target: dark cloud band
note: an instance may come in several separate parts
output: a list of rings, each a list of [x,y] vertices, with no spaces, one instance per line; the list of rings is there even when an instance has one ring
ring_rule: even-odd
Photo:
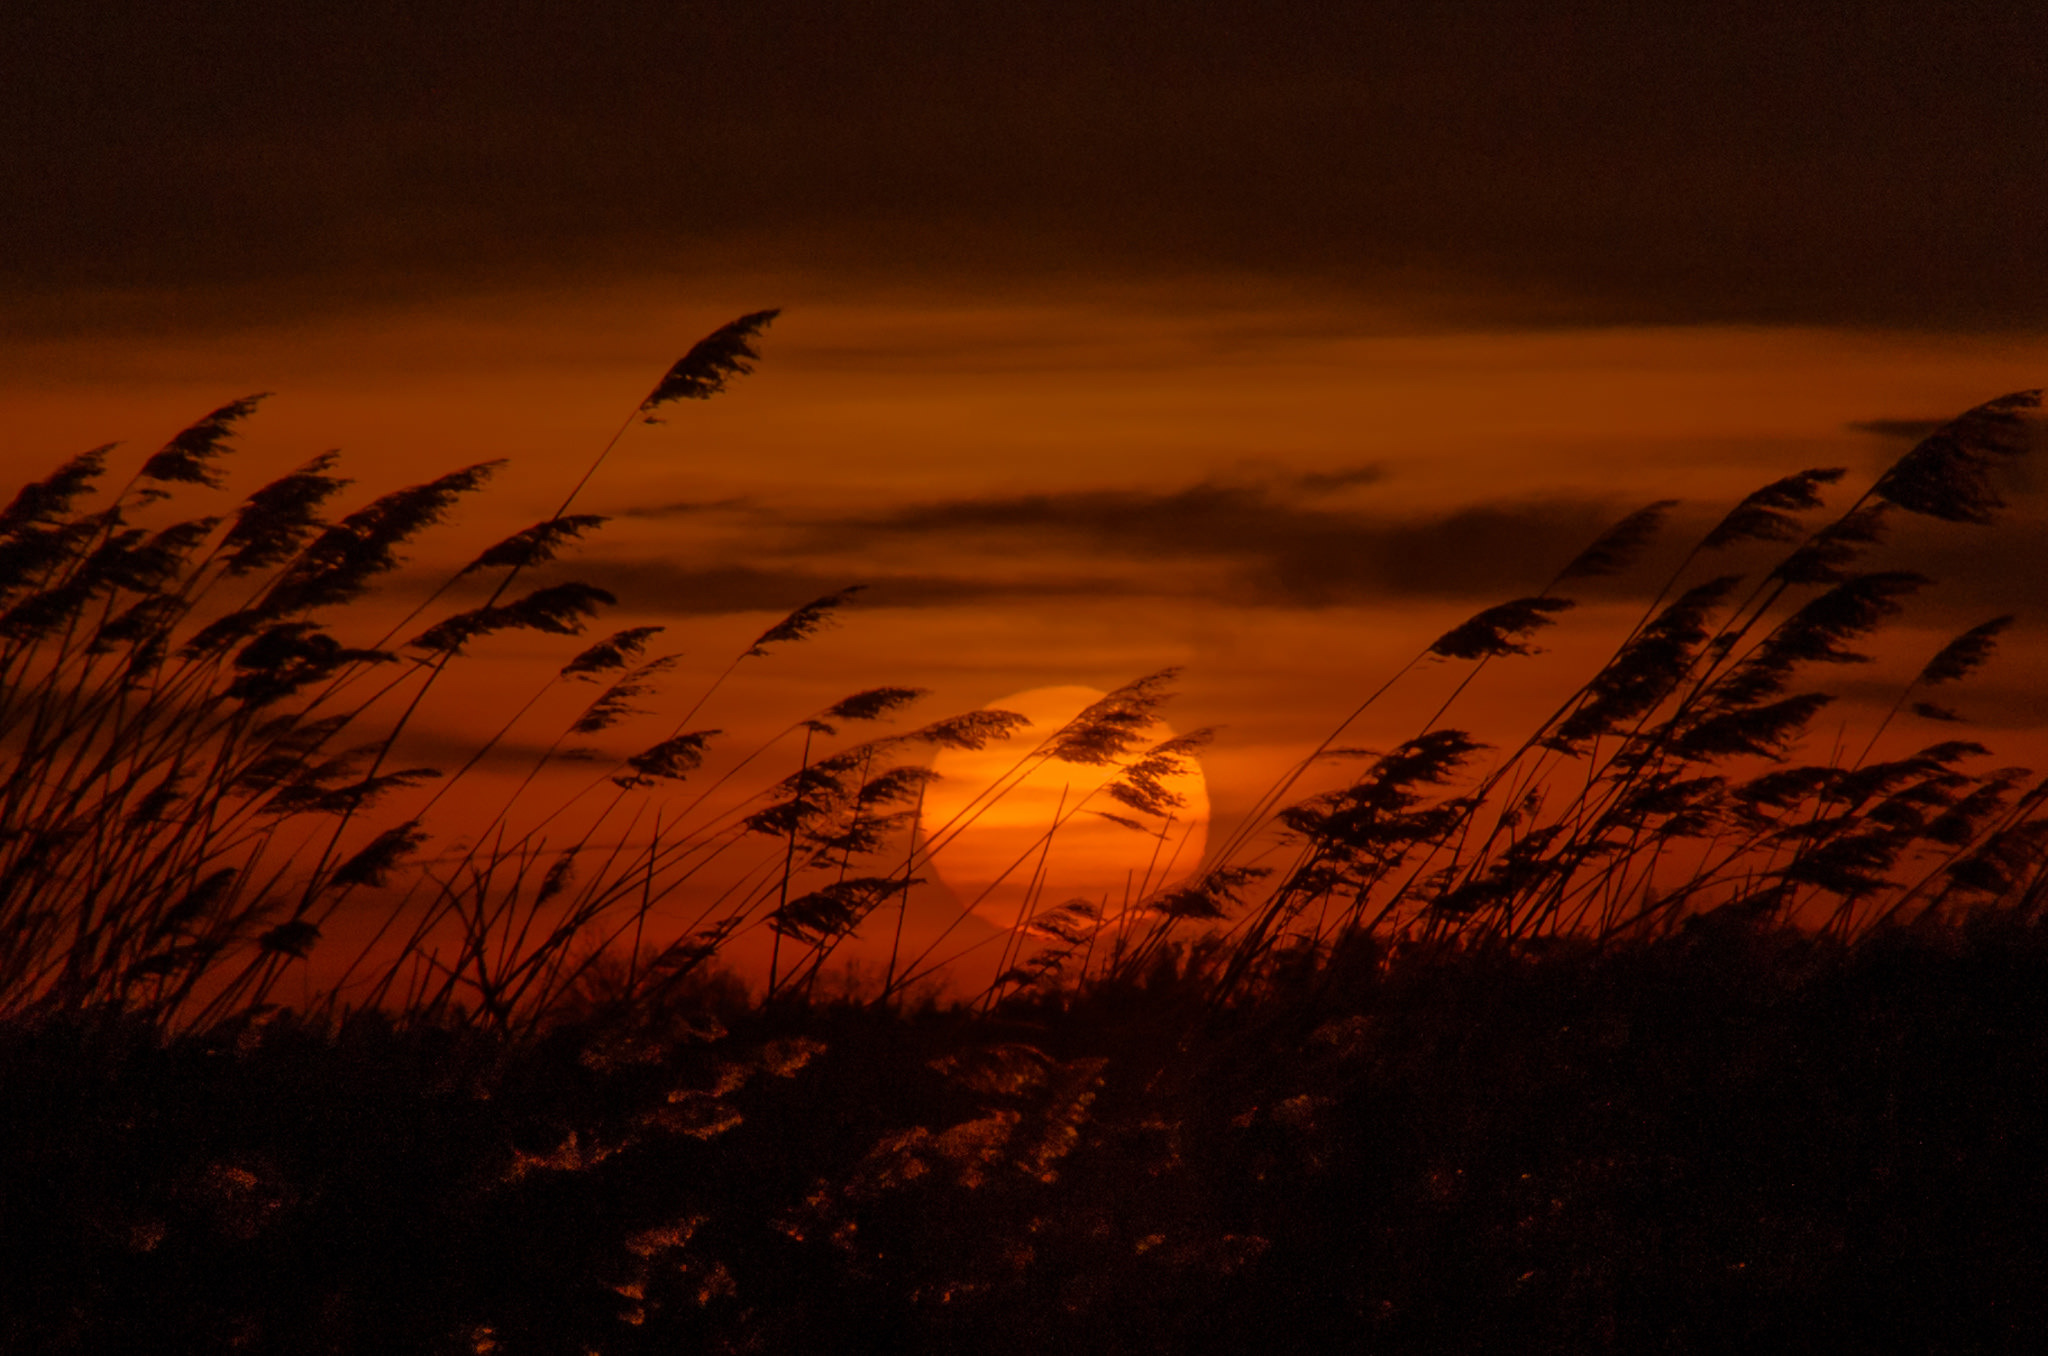
[[[1201,482],[1174,490],[1094,489],[911,502],[893,508],[830,517],[751,506],[745,566],[693,554],[687,540],[667,539],[660,558],[602,556],[575,567],[634,606],[660,612],[774,611],[857,580],[870,585],[871,606],[925,607],[1064,597],[1177,597],[1243,605],[1318,608],[1417,598],[1495,599],[1538,589],[1633,506],[1605,499],[1554,497],[1405,516],[1326,492],[1327,485],[1368,483],[1378,475],[1362,468],[1348,472]],[[2037,529],[2042,505],[2014,478],[2015,516],[1994,531],[1902,518],[1869,567],[1922,569],[1947,583],[1933,598],[1941,606],[2031,608],[2034,583],[2048,571],[2048,534]],[[1640,568],[1614,578],[1578,582],[1572,589],[1595,596],[1646,596],[1729,506],[1700,504],[1678,509]],[[1739,553],[1714,569],[1765,568]],[[706,551],[732,550],[736,538],[725,537]]]
[[[878,5],[809,0],[366,3],[341,6],[80,0],[14,7],[0,23],[0,296],[51,324],[88,324],[84,294],[110,296],[100,320],[189,318],[199,309],[289,311],[593,277],[718,276],[742,264],[896,282],[1279,275],[1470,320],[1806,321],[1961,328],[2048,326],[2048,137],[2048,27],[2020,0],[1885,1],[1857,6],[1623,4],[1485,0],[1446,6],[1175,0],[1059,0],[1015,7],[914,0]]]

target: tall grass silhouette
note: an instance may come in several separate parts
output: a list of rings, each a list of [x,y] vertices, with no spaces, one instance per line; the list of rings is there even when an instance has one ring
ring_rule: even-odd
[[[117,1008],[181,1029],[261,1008],[346,902],[363,891],[394,898],[382,927],[322,1002],[467,1013],[497,1026],[538,1023],[624,953],[625,1002],[655,999],[753,927],[773,934],[767,997],[810,994],[834,952],[893,908],[897,936],[877,1000],[885,1004],[959,959],[943,935],[913,956],[901,952],[903,905],[938,854],[1038,765],[1057,760],[1112,770],[1101,792],[1073,799],[1013,868],[1030,875],[1074,815],[1101,814],[1162,842],[1178,802],[1164,783],[1210,737],[1150,738],[1173,673],[1139,678],[1042,737],[949,825],[919,826],[926,754],[1013,736],[1022,718],[976,712],[848,743],[844,731],[893,716],[924,694],[909,686],[865,690],[804,717],[679,801],[677,785],[701,772],[720,732],[691,722],[738,668],[825,626],[858,587],[804,603],[749,643],[660,740],[612,765],[569,799],[595,813],[566,848],[545,836],[569,807],[524,815],[541,772],[652,700],[673,659],[647,653],[660,628],[630,627],[586,647],[406,818],[381,821],[380,808],[443,774],[391,761],[427,694],[479,639],[511,631],[573,636],[615,599],[587,582],[514,586],[603,522],[571,509],[622,435],[674,401],[710,398],[751,370],[770,310],[722,326],[671,367],[574,483],[553,515],[483,550],[374,644],[346,644],[333,633],[416,538],[485,485],[497,464],[476,464],[323,517],[345,486],[329,453],[260,488],[223,517],[174,518],[179,491],[220,488],[233,437],[263,397],[232,401],[176,435],[111,493],[100,493],[112,449],[83,453],[19,492],[0,518],[0,1014]],[[1924,578],[1860,565],[1900,512],[1981,528],[1997,516],[1994,468],[2026,450],[2036,391],[1977,405],[1928,436],[1834,516],[1810,526],[1841,469],[1807,469],[1739,502],[1687,552],[1606,662],[1480,778],[1469,771],[1485,746],[1445,718],[1487,666],[1514,661],[1574,603],[1567,589],[1632,569],[1675,505],[1660,501],[1625,517],[1529,595],[1485,608],[1425,646],[1262,798],[1187,884],[1145,890],[1118,908],[1033,901],[1006,937],[989,1001],[1016,989],[1129,980],[1194,942],[1217,1000],[1370,935],[1460,945],[1653,936],[1711,908],[1806,923],[1846,937],[1973,903],[2034,912],[2043,896],[2043,785],[2020,768],[1979,769],[1981,745],[1944,737],[1905,757],[1869,761],[1894,721],[1953,721],[1928,695],[1984,665],[2012,617],[1975,625],[1929,659],[1853,759],[1790,761],[1830,696],[1812,684],[1816,669],[1864,660],[1855,646],[1900,612]],[[555,685],[568,681],[598,689],[467,847],[428,863],[432,811]],[[1432,659],[1465,669],[1426,727],[1337,788],[1289,800],[1370,706]],[[651,912],[750,848],[756,859],[677,935],[647,937]],[[796,770],[748,797],[731,784],[789,739]],[[476,577],[489,585],[483,602],[424,620],[451,587]]]
[[[1674,505],[1629,513],[1527,595],[1486,607],[1416,650],[1170,885],[1176,777],[1213,735],[1160,729],[1175,672],[1140,675],[1050,731],[998,709],[910,722],[921,688],[872,686],[800,714],[748,749],[703,722],[728,683],[834,622],[858,588],[800,601],[670,710],[675,661],[645,624],[574,641],[614,599],[574,579],[519,587],[603,524],[574,507],[632,425],[749,373],[772,310],[712,333],[665,373],[544,519],[477,553],[396,623],[372,590],[496,469],[478,464],[329,513],[348,487],[330,453],[271,481],[222,516],[178,517],[180,495],[217,490],[253,396],[207,414],[109,489],[110,447],[87,452],[19,491],[0,518],[0,1180],[0,1346],[10,1350],[628,1351],[690,1349],[1245,1351],[1284,1333],[1302,1349],[2024,1348],[2048,1327],[2043,897],[2048,895],[2048,783],[1951,734],[1969,700],[1947,695],[1991,660],[2014,618],[1987,618],[1933,651],[1870,725],[1809,756],[1827,674],[1860,661],[1926,580],[1873,560],[1901,514],[1979,531],[1997,519],[1996,471],[2037,437],[2035,391],[1965,410],[1832,513],[1833,468],[1793,473],[1740,500],[1669,569],[1603,664],[1506,749],[1452,722],[1487,669],[1522,662],[1584,587],[1639,569]],[[1029,887],[1014,926],[979,938],[908,934],[909,900],[957,840],[1036,772],[1058,762],[1099,771],[1009,866]],[[402,751],[430,692],[492,635],[561,637],[560,666],[449,770],[408,765]],[[1155,869],[1117,905],[1048,896],[1046,862],[1075,816],[1105,817],[1146,844]],[[945,823],[926,815],[933,752],[1004,745],[1014,756]],[[1378,752],[1343,742],[1398,684],[1447,687],[1422,729]],[[879,978],[854,986],[830,970],[858,942],[888,950]],[[768,949],[766,980],[750,990],[724,965],[743,938]],[[329,961],[342,908],[374,923]],[[569,691],[582,698],[559,730],[527,731]],[[666,733],[602,757],[632,721]],[[1930,732],[1914,752],[1875,757],[1904,728]],[[985,987],[934,991],[972,958]]]

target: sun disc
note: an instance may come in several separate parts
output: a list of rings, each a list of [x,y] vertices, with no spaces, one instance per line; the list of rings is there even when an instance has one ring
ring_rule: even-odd
[[[926,792],[922,823],[925,840],[939,845],[931,865],[963,906],[1004,929],[1071,900],[1082,900],[1112,919],[1136,900],[1192,873],[1205,851],[1209,806],[1205,780],[1195,759],[1186,759],[1185,770],[1164,779],[1165,788],[1182,802],[1163,815],[1149,815],[1123,804],[1107,791],[1122,766],[1095,766],[1044,759],[1019,778],[1020,759],[1105,693],[1092,687],[1069,685],[1031,689],[989,703],[989,708],[1018,712],[1033,723],[1011,739],[977,751],[942,749],[932,767],[939,777]],[[1175,732],[1162,720],[1124,763]]]

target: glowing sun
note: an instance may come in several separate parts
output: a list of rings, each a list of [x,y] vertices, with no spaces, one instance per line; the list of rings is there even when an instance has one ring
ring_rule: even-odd
[[[1154,721],[1140,746],[1110,766],[1029,758],[1030,752],[1106,693],[1084,685],[1035,688],[990,702],[989,707],[1023,714],[1032,724],[1009,740],[977,751],[945,749],[933,762],[938,778],[926,792],[922,821],[924,840],[939,845],[931,865],[964,906],[1005,930],[1027,911],[1034,917],[1071,900],[1084,900],[1111,919],[1147,893],[1192,874],[1204,854],[1209,812],[1205,778],[1190,756],[1159,783],[1178,803],[1155,815],[1132,808],[1110,794],[1110,786],[1149,748],[1176,733],[1163,721]],[[998,785],[1009,788],[991,799],[987,793]]]

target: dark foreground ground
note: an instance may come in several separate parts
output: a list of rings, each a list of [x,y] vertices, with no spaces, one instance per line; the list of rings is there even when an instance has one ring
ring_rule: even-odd
[[[476,1031],[364,1020],[330,1033],[283,1021],[163,1048],[120,1023],[43,1025],[0,1032],[0,1351],[527,1352],[2034,1351],[2048,1338],[2048,932],[2007,920],[1841,948],[1719,924],[1622,955],[1358,957],[1231,1012],[1199,1014],[1173,979],[982,1020],[938,1011],[892,1018],[843,1007],[766,1013],[705,1000],[650,1019],[596,1023],[514,1050]]]

